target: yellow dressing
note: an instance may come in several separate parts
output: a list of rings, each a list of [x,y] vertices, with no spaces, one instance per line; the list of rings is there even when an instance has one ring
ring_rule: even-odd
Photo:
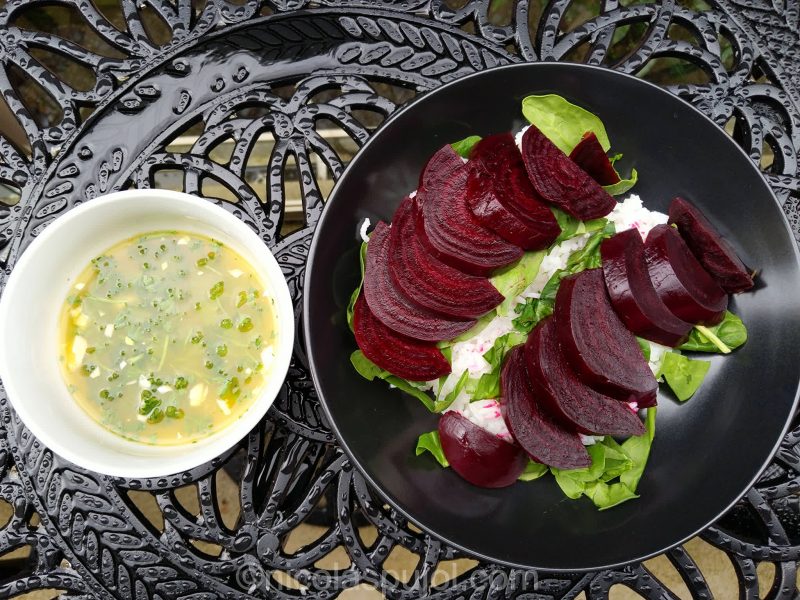
[[[93,259],[77,279],[61,310],[60,329],[62,375],[73,398],[89,415],[113,433],[143,443],[165,445],[192,443],[215,432],[239,418],[259,395],[269,374],[277,340],[274,301],[252,268],[238,253],[211,238],[186,232],[156,231],[125,240]]]

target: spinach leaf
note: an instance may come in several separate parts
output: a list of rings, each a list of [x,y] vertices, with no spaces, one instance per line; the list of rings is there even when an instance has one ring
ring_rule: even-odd
[[[497,338],[491,348],[482,357],[490,364],[491,371],[480,376],[476,383],[472,379],[468,388],[472,401],[500,397],[500,375],[504,357],[512,348],[525,342],[527,336],[513,331]]]
[[[555,207],[550,207],[553,213],[561,230],[561,232],[554,242],[556,244],[571,238],[578,234],[577,232],[578,228],[581,223],[578,219]]]
[[[621,195],[631,189],[638,181],[638,174],[636,170],[632,168],[630,178],[625,179],[621,178],[617,183],[604,186],[602,186],[607,193],[613,196]]]
[[[457,154],[464,158],[469,158],[472,150],[477,143],[482,140],[481,136],[473,135],[451,144],[451,146]]]
[[[710,367],[710,362],[701,360],[694,360],[682,355],[678,352],[667,352],[664,357],[660,373],[680,401],[686,401],[697,391]]]
[[[593,463],[587,468],[571,470],[550,469],[563,493],[574,500],[584,494],[601,510],[610,508],[630,499],[637,498],[636,489],[648,458],[655,430],[655,408],[648,409],[646,424],[647,432],[641,436],[630,438],[620,445],[610,436],[587,448]]]
[[[449,463],[446,458],[443,451],[438,431],[435,430],[430,432],[424,433],[419,436],[415,452],[418,457],[425,452],[429,452],[442,467],[449,467]]]
[[[428,393],[416,386],[419,385],[396,376],[382,369],[376,365],[365,356],[361,350],[356,350],[351,354],[350,359],[352,365],[361,376],[370,381],[376,378],[382,379],[391,385],[416,398],[422,402],[430,412],[435,412],[435,405],[434,401]]]
[[[615,233],[615,227],[613,223],[604,219],[600,219],[593,221],[587,222],[592,228],[592,233],[584,246],[570,255],[567,262],[567,268],[555,271],[543,288],[539,298],[531,298],[515,307],[515,311],[518,316],[512,321],[516,330],[526,334],[530,332],[537,323],[553,313],[556,294],[561,281],[566,276],[588,269],[598,267],[603,263],[600,254],[600,245],[602,241]]]
[[[651,347],[650,342],[644,339],[637,336],[636,339],[639,346],[643,354],[645,359],[649,362],[651,355]]]
[[[451,405],[464,388],[469,378],[469,370],[464,370],[452,390],[448,392],[443,399],[434,401],[434,405],[433,412],[441,413]]]
[[[533,461],[531,459],[523,472],[518,479],[520,481],[532,481],[538,479],[546,474],[549,470],[547,466]]]
[[[361,277],[358,286],[351,295],[347,308],[347,323],[352,333],[353,330],[353,323],[352,325],[354,306],[356,301],[361,291],[363,284],[367,247],[367,242],[362,242],[360,249],[360,269]]]
[[[741,319],[730,311],[726,311],[722,321],[718,325],[709,328],[701,327],[693,328],[687,341],[679,347],[680,350],[719,353],[727,353],[743,345],[747,339],[747,331]]]
[[[642,475],[649,456],[651,446],[654,438],[657,409],[656,407],[647,408],[647,415],[645,421],[646,433],[642,435],[629,438],[621,444],[621,448],[626,455],[632,460],[633,464],[631,469],[620,475],[620,482],[631,490],[635,491]]]
[[[522,258],[513,265],[505,268],[493,275],[490,280],[492,284],[506,298],[497,308],[497,315],[507,315],[517,296],[528,287],[538,274],[541,263],[546,253],[545,251],[537,251],[524,253]]]
[[[595,134],[603,149],[607,152],[611,146],[603,123],[596,115],[584,109],[569,102],[560,96],[552,94],[538,96],[534,95],[528,96],[522,100],[522,111],[525,118],[539,129],[563,152],[568,155],[580,141],[585,133],[591,131]]]

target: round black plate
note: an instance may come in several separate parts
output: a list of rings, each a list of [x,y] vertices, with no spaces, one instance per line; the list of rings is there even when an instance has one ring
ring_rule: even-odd
[[[418,99],[385,124],[353,160],[333,191],[316,231],[309,258],[305,286],[305,330],[310,366],[319,394],[342,445],[371,482],[417,525],[478,557],[519,566],[552,570],[595,570],[643,559],[688,539],[718,518],[752,485],[780,442],[797,400],[800,357],[800,270],[795,242],[776,199],[752,162],[721,129],[685,102],[649,83],[611,71],[579,65],[544,63],[498,68],[458,80]],[[693,199],[739,250],[744,261],[761,272],[756,291],[735,297],[730,308],[742,317],[751,335],[746,345],[728,357],[713,356],[711,371],[698,394],[682,406],[666,392],[660,396],[655,442],[640,488],[640,498],[599,513],[587,499],[568,500],[550,477],[500,490],[479,489],[434,464],[429,456],[413,456],[417,435],[435,429],[438,420],[417,401],[380,382],[367,382],[354,371],[347,357],[357,348],[345,321],[345,306],[358,278],[358,224],[364,218],[389,220],[403,195],[416,187],[418,175],[427,158],[442,145],[473,134],[486,135],[522,127],[521,98],[532,93],[557,93],[601,116],[616,152],[624,152],[621,172],[636,166],[641,178],[634,190],[648,207],[664,211],[673,195]]]

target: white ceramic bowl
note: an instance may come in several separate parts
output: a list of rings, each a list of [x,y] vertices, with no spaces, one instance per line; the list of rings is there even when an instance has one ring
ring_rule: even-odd
[[[36,437],[57,454],[82,467],[108,475],[135,478],[166,476],[198,466],[218,456],[242,439],[263,417],[277,395],[289,366],[294,340],[294,312],[287,284],[277,262],[263,242],[249,227],[228,212],[208,201],[182,193],[154,189],[118,192],[86,202],[51,223],[25,250],[12,271],[0,301],[0,378],[17,414]],[[214,237],[237,251],[251,264],[267,287],[274,294],[278,329],[275,362],[263,391],[241,418],[197,443],[173,446],[152,446],[124,439],[106,430],[81,409],[68,392],[58,364],[58,317],[63,302],[74,280],[93,257],[120,241],[145,231],[177,229]]]

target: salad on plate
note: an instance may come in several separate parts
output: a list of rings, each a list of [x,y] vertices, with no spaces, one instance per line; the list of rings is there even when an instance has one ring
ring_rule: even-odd
[[[639,196],[629,193],[639,178],[634,169],[625,177],[614,167],[621,155],[609,154],[611,143],[599,117],[555,94],[525,97],[521,110],[530,124],[517,133],[503,132],[484,137],[472,136],[445,146],[431,157],[420,175],[419,186],[401,201],[390,223],[362,224],[361,283],[353,292],[346,316],[359,348],[350,356],[353,367],[368,380],[378,379],[418,399],[427,409],[440,415],[437,429],[420,433],[415,451],[480,487],[499,488],[551,475],[564,494],[573,500],[585,496],[602,510],[634,498],[655,438],[658,387],[679,402],[687,402],[699,388],[711,364],[700,353],[729,353],[747,341],[744,322],[728,309],[730,295],[752,289],[754,274],[699,209],[686,198],[674,198],[667,214],[647,209]]]

